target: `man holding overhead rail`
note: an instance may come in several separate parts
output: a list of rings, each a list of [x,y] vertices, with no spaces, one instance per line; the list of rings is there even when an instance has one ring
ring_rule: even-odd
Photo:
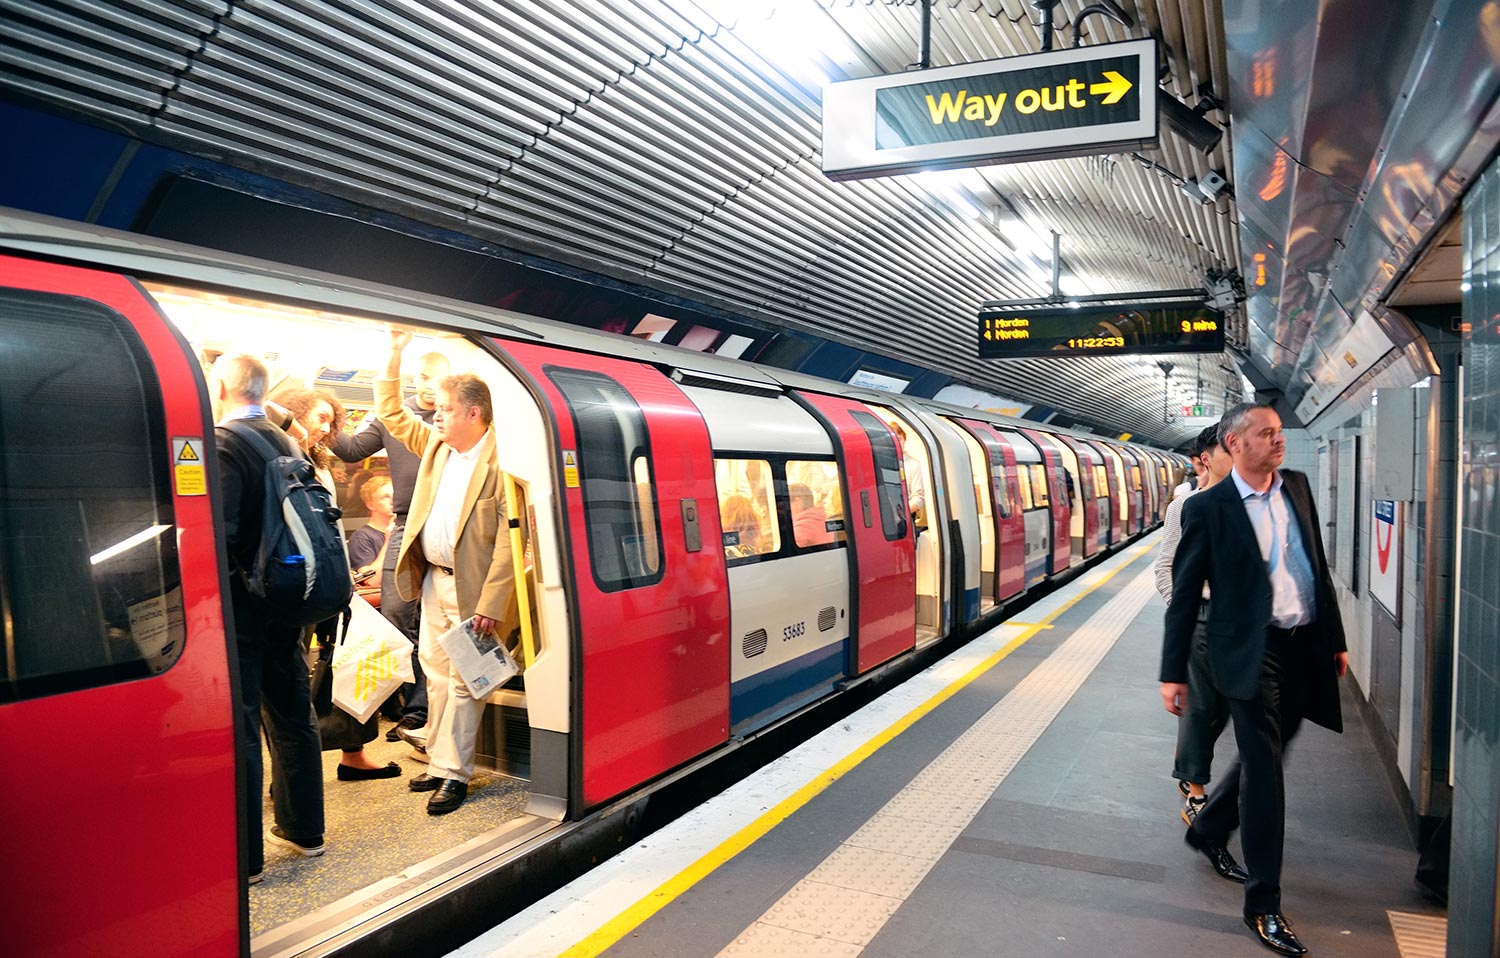
[[[1205,855],[1221,877],[1245,883],[1244,920],[1263,945],[1284,955],[1307,954],[1281,910],[1281,876],[1285,823],[1283,762],[1286,749],[1304,718],[1337,732],[1342,731],[1338,680],[1347,670],[1346,640],[1319,533],[1321,528],[1306,475],[1280,468],[1286,448],[1280,418],[1270,406],[1243,404],[1226,413],[1219,432],[1235,463],[1229,479],[1191,498],[1182,508],[1183,532],[1173,565],[1173,591],[1165,622],[1160,691],[1167,711],[1180,716],[1185,697],[1190,649],[1205,585],[1211,586],[1213,598],[1205,627],[1212,683],[1228,701],[1240,759],[1220,781],[1185,834],[1186,844]],[[1247,868],[1241,870],[1227,849],[1227,840],[1238,827]]]
[[[396,586],[404,600],[421,599],[418,649],[427,682],[429,770],[408,783],[413,792],[432,792],[427,809],[432,816],[452,812],[464,802],[473,772],[476,742],[485,702],[472,696],[437,638],[471,616],[479,630],[506,639],[517,621],[509,535],[501,535],[506,513],[502,476],[497,463],[492,404],[488,386],[474,374],[449,375],[436,383],[435,412],[430,425],[400,402],[400,375],[403,350],[413,337],[409,331],[392,329],[390,354],[385,377],[373,381],[378,415],[391,436],[421,457],[396,566]]]
[[[419,657],[415,651],[418,640],[418,609],[416,600],[403,600],[396,587],[395,561],[399,553],[420,463],[420,454],[410,450],[391,435],[379,417],[367,416],[353,437],[337,430],[328,440],[329,447],[345,463],[360,462],[382,449],[386,450],[394,513],[387,535],[387,545],[380,575],[380,610],[387,620],[401,630],[413,644],[414,683],[406,689],[399,728],[408,732],[417,744],[425,745],[425,735],[415,732],[426,724],[428,715],[426,689]],[[437,382],[449,373],[449,360],[442,353],[432,352],[422,356],[416,379],[416,395],[404,404],[411,413],[425,423],[431,423],[434,415]],[[395,741],[397,729],[387,735],[387,740]]]
[[[1179,718],[1173,775],[1185,793],[1181,816],[1185,824],[1190,826],[1206,802],[1205,785],[1209,782],[1214,746],[1228,719],[1228,705],[1213,686],[1208,664],[1206,625],[1209,610],[1207,588],[1200,608],[1188,664],[1187,701]],[[1171,603],[1173,563],[1181,534],[1181,512],[1187,499],[1209,488],[1229,474],[1234,462],[1218,440],[1218,423],[1204,429],[1195,440],[1192,461],[1199,478],[1198,487],[1181,493],[1169,503],[1164,521],[1164,530],[1154,567],[1155,585],[1164,602]]]

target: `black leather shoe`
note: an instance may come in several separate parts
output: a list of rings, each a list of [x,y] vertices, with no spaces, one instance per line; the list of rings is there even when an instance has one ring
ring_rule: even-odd
[[[410,779],[408,783],[409,789],[414,792],[436,791],[444,782],[442,778],[434,777],[427,773],[423,773]]]
[[[389,762],[384,767],[369,769],[352,767],[342,764],[337,765],[337,779],[341,781],[358,781],[393,778],[398,777],[401,773],[401,767],[396,762]]]
[[[446,814],[455,810],[464,802],[467,794],[467,783],[443,779],[440,787],[436,790],[428,801],[427,812],[431,815],[437,815]]]
[[[1225,845],[1207,842],[1196,836],[1191,827],[1185,834],[1185,842],[1191,847],[1205,856],[1209,861],[1218,875],[1224,879],[1243,884],[1247,881],[1248,875],[1240,866]]]
[[[1243,919],[1263,945],[1280,954],[1294,957],[1308,955],[1308,949],[1302,944],[1291,930],[1289,921],[1279,913],[1245,914]]]

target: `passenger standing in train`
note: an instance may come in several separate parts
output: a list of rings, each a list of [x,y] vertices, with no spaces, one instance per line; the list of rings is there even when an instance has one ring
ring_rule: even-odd
[[[360,462],[383,449],[387,455],[388,472],[391,480],[394,517],[388,532],[388,544],[380,579],[381,613],[413,643],[414,683],[402,687],[405,700],[398,726],[387,733],[387,740],[394,741],[401,732],[415,747],[425,747],[428,710],[426,687],[417,651],[419,614],[417,599],[403,600],[396,585],[395,562],[400,549],[421,458],[392,437],[377,414],[366,416],[352,437],[340,431],[331,437],[329,445],[335,455],[347,463]],[[416,379],[416,393],[404,406],[424,423],[431,423],[434,413],[437,382],[449,373],[449,360],[442,353],[432,352],[422,356]]]
[[[1228,480],[1192,498],[1182,510],[1183,532],[1175,557],[1173,595],[1167,611],[1160,690],[1168,712],[1180,715],[1187,691],[1188,662],[1204,586],[1210,585],[1213,597],[1206,628],[1212,681],[1229,703],[1239,754],[1237,763],[1219,782],[1185,834],[1188,845],[1204,854],[1223,878],[1245,882],[1244,920],[1262,944],[1284,955],[1307,954],[1281,911],[1281,875],[1285,821],[1283,764],[1285,752],[1304,718],[1337,732],[1342,731],[1338,679],[1348,670],[1345,637],[1319,533],[1321,528],[1307,478],[1302,473],[1280,469],[1286,448],[1280,418],[1270,406],[1243,404],[1228,411],[1219,433],[1235,464]],[[1226,848],[1227,840],[1238,827],[1246,865],[1242,871]]]
[[[1228,719],[1228,705],[1212,684],[1208,667],[1206,626],[1209,608],[1209,592],[1205,588],[1188,664],[1188,689],[1186,703],[1179,718],[1173,776],[1185,791],[1181,818],[1189,827],[1206,802],[1205,787],[1209,781],[1214,746]],[[1201,479],[1200,486],[1180,494],[1169,503],[1164,521],[1164,530],[1154,567],[1156,589],[1166,603],[1170,603],[1172,595],[1172,568],[1181,533],[1181,511],[1188,498],[1210,487],[1229,474],[1234,462],[1219,442],[1216,424],[1203,429],[1195,440],[1192,462]]]
[[[807,485],[800,483],[793,483],[787,488],[793,522],[794,540],[799,547],[803,547],[826,544],[834,541],[834,534],[827,530],[827,520],[825,508],[815,504],[815,497]]]
[[[265,860],[261,834],[264,773],[260,739],[264,716],[272,764],[272,796],[275,822],[268,839],[310,858],[324,854],[324,825],[321,750],[311,699],[304,629],[275,623],[277,610],[249,592],[242,577],[260,548],[266,460],[223,423],[241,421],[290,457],[302,454],[283,431],[266,418],[263,405],[269,376],[264,365],[252,356],[222,357],[215,366],[214,389],[222,415],[215,433],[230,572],[230,598],[233,611],[245,775],[240,782],[250,884],[260,882]]]
[[[433,816],[452,812],[464,802],[473,772],[478,733],[485,702],[472,696],[436,638],[472,616],[478,630],[505,640],[518,622],[509,536],[500,534],[506,521],[504,492],[497,460],[492,404],[488,386],[474,374],[450,375],[436,384],[436,414],[430,426],[400,402],[401,357],[412,333],[392,329],[392,347],[385,376],[374,381],[378,415],[392,437],[421,455],[409,516],[410,534],[402,541],[396,565],[397,588],[407,600],[422,596],[419,650],[427,681],[429,712],[427,744],[430,770],[409,781],[412,791],[432,791],[427,810]]]

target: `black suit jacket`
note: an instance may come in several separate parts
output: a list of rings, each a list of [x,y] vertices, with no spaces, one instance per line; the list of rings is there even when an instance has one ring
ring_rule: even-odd
[[[1183,532],[1173,562],[1173,596],[1166,615],[1161,682],[1185,683],[1192,638],[1205,582],[1212,592],[1206,627],[1209,663],[1216,687],[1228,698],[1246,700],[1258,696],[1272,602],[1272,588],[1255,534],[1233,478],[1227,477],[1209,489],[1196,494],[1182,505]],[[1282,469],[1283,488],[1299,527],[1316,582],[1316,612],[1307,639],[1312,647],[1313,674],[1306,676],[1308,694],[1303,706],[1303,717],[1335,731],[1343,731],[1334,654],[1346,650],[1344,631],[1319,532],[1318,517],[1306,475]]]

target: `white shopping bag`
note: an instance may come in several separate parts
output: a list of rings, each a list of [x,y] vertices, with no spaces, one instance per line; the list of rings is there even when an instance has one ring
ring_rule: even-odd
[[[332,662],[333,678],[332,703],[362,723],[367,721],[402,684],[415,681],[411,660],[413,647],[405,635],[360,596],[354,595],[350,606],[351,618],[347,635],[336,647]]]
[[[475,618],[471,617],[438,637],[438,641],[447,653],[453,666],[465,683],[474,699],[481,698],[502,685],[520,671],[518,665],[495,636],[478,630],[475,626]]]

